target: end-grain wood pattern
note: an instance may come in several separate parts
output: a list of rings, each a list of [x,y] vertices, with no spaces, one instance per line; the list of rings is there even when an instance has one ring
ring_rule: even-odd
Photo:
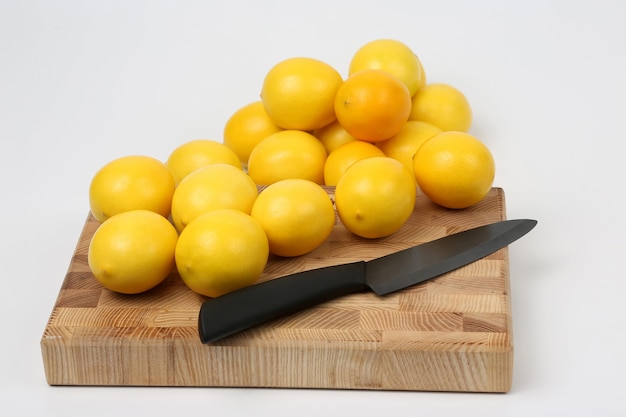
[[[102,288],[89,271],[87,257],[89,242],[99,223],[89,215],[40,343],[48,383],[52,385],[177,386],[206,386],[314,388],[345,389],[504,392],[510,391],[513,365],[513,346],[509,284],[508,247],[485,258],[425,283],[382,297],[369,293],[351,295],[271,322],[208,345],[200,343],[197,327],[198,310],[205,298],[187,289],[175,271],[158,287],[141,295],[120,295]],[[483,202],[464,210],[449,210],[436,206],[418,192],[415,211],[403,228],[390,237],[372,240],[358,238],[347,231],[338,220],[328,240],[312,253],[296,258],[271,257],[260,282],[303,270],[358,260],[366,260],[464,230],[505,219],[505,202],[503,189],[493,188]]]

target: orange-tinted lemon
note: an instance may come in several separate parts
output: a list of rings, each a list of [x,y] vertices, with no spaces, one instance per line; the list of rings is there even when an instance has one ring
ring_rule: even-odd
[[[335,111],[337,119],[347,132],[358,139],[369,142],[378,142],[389,138],[399,132],[408,119],[411,109],[411,95],[405,84],[398,78],[383,70],[369,69],[353,74],[342,84],[337,93],[335,101]]]

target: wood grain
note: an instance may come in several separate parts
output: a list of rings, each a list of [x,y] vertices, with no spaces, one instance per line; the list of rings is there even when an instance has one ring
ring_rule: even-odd
[[[117,294],[102,288],[91,274],[87,264],[87,251],[91,237],[98,225],[94,217],[88,216],[51,315],[40,342],[47,381],[52,385],[181,386],[213,386],[494,392],[510,391],[513,369],[513,346],[508,254],[506,247],[485,258],[425,283],[382,297],[369,293],[351,295],[271,322],[208,345],[200,343],[197,327],[198,310],[205,298],[186,288],[175,271],[158,287],[144,294],[132,296]],[[338,220],[329,239],[312,253],[298,258],[271,257],[260,282],[302,270],[360,260],[367,260],[460,231],[505,219],[505,200],[503,189],[493,188],[482,202],[466,210],[448,210],[436,206],[418,192],[415,211],[403,228],[390,237],[374,240],[361,239],[348,232]]]

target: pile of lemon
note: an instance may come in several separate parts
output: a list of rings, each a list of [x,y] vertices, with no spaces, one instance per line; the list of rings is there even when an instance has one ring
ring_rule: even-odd
[[[494,159],[486,146],[468,132],[472,122],[472,112],[466,96],[448,84],[428,84],[420,58],[405,44],[395,40],[381,39],[367,43],[354,53],[345,80],[333,66],[312,58],[290,58],[278,63],[266,73],[259,100],[239,108],[225,123],[223,142],[205,139],[191,140],[174,149],[165,162],[146,156],[125,156],[109,162],[94,175],[89,190],[91,214],[101,223],[92,237],[88,254],[89,268],[106,289],[136,295],[154,287],[176,270],[189,289],[212,298],[255,283],[264,270],[270,255],[295,258],[319,248],[332,232],[337,216],[347,229],[361,238],[374,239],[391,235],[401,228],[414,211],[417,186],[436,204],[452,209],[464,209],[482,200],[492,186],[495,172]],[[333,203],[323,185],[335,186]]]

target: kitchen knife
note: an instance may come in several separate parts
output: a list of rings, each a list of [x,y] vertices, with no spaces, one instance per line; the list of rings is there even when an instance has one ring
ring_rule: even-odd
[[[479,227],[438,239],[368,261],[361,261],[309,270],[263,282],[205,301],[201,306],[198,323],[200,338],[203,343],[210,343],[273,319],[302,310],[345,295],[370,290],[381,296],[428,280],[480,259],[510,244],[523,236],[535,227],[537,220],[522,219],[503,221]]]

